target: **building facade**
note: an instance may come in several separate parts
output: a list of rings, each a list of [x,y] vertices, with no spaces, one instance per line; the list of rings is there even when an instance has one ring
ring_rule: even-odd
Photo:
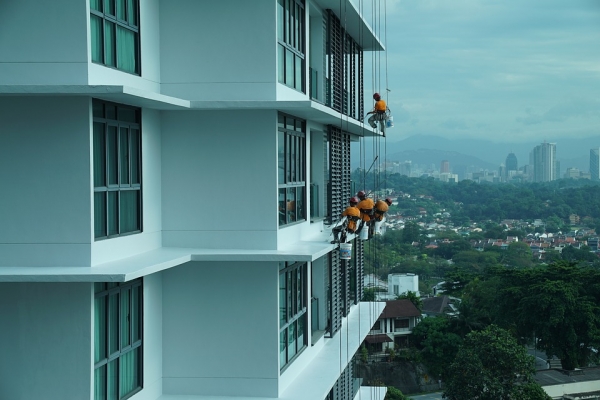
[[[384,51],[381,42],[350,0],[229,0],[218,2],[147,0],[57,0],[46,13],[31,13],[37,2],[25,0],[0,4],[0,14],[7,16],[0,27],[0,175],[10,195],[0,197],[0,350],[0,397],[10,399],[72,399],[197,400],[225,396],[231,399],[354,399],[360,388],[353,366],[354,354],[383,309],[383,304],[361,305],[364,260],[362,242],[354,238],[352,260],[341,260],[329,234],[351,195],[349,142],[375,133],[364,128],[363,59],[365,52]],[[375,398],[382,398],[386,391],[370,391]]]
[[[600,180],[600,148],[592,148],[594,149],[590,149],[590,158],[589,169],[591,180],[596,181]]]
[[[548,182],[559,178],[559,165],[556,159],[556,144],[544,142],[533,149],[531,153],[531,165],[533,165],[533,182]]]

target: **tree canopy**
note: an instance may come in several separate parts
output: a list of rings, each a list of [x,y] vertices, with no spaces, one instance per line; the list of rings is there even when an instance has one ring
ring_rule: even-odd
[[[459,349],[455,359],[449,368],[448,377],[445,382],[444,398],[451,400],[470,400],[551,399],[542,391],[537,391],[539,397],[522,397],[525,391],[534,394],[539,386],[533,378],[535,372],[533,356],[528,355],[524,347],[518,344],[514,337],[507,331],[502,329],[495,325],[491,325],[481,331],[475,331],[468,334]]]

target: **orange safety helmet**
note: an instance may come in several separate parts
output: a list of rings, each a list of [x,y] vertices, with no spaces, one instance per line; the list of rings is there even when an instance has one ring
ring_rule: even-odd
[[[349,200],[350,203],[358,203],[359,201],[359,199],[358,198],[354,196],[355,197],[351,197]]]
[[[392,199],[388,197],[388,198],[385,199],[385,201],[388,205],[392,205]]]
[[[373,96],[374,100],[378,100],[376,101],[380,100],[381,97],[379,93],[374,93]]]

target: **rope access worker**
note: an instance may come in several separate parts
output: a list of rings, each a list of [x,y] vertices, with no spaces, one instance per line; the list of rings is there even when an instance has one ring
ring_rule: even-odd
[[[353,197],[349,199],[349,207],[347,207],[341,215],[342,217],[346,217],[346,221],[340,226],[333,228],[334,240],[332,243],[336,243],[340,242],[339,238],[341,232],[341,242],[345,244],[347,237],[347,233],[355,233],[357,229],[357,224],[360,219],[360,211],[357,207],[358,201],[358,197]]]
[[[389,206],[391,206],[392,202],[391,198],[387,197],[385,201],[381,200],[378,200],[375,204],[374,209],[375,207],[374,214],[374,220],[378,222],[383,220],[385,213],[389,210]]]
[[[363,229],[364,225],[370,225],[370,221],[372,220],[373,216],[374,201],[368,197],[365,191],[362,190],[357,193],[357,197],[358,197],[360,201],[357,206],[360,211],[360,218],[362,222],[357,232],[358,234]]]
[[[372,114],[368,121],[369,124],[372,128],[377,129],[377,125],[375,121],[378,121],[380,125],[380,129],[384,137],[385,137],[386,116],[387,106],[385,101],[381,97],[378,93],[374,93],[373,98],[375,101],[374,109],[366,114],[368,115]]]

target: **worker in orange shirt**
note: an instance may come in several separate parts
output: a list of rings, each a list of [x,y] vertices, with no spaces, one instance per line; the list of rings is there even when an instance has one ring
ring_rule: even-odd
[[[355,233],[357,229],[357,224],[360,219],[360,211],[357,207],[358,201],[358,197],[353,197],[349,199],[349,205],[344,211],[341,216],[346,217],[346,221],[340,226],[333,228],[334,240],[332,243],[340,242],[338,238],[341,232],[341,242],[345,244],[347,237],[347,233]]]
[[[372,199],[368,198],[365,191],[361,190],[357,194],[358,199],[360,200],[357,206],[361,213],[360,217],[365,223],[370,221],[373,214],[373,210],[375,205]]]
[[[371,116],[368,120],[369,125],[376,130],[377,126],[376,121],[378,121],[380,125],[380,129],[385,137],[386,114],[387,108],[386,102],[380,97],[379,93],[374,93],[373,98],[375,101],[374,109],[366,114]]]
[[[378,222],[383,220],[385,213],[389,210],[389,206],[392,204],[392,200],[389,197],[384,200],[379,200],[375,203],[374,210],[374,220]]]

